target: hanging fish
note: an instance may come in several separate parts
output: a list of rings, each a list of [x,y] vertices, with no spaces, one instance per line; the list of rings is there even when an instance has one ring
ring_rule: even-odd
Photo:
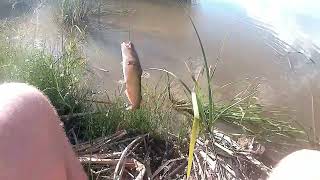
[[[142,70],[137,53],[132,42],[123,42],[121,45],[122,58],[123,62],[122,61],[123,70],[124,82],[126,86],[126,88],[125,93],[129,101],[131,106],[128,109],[134,110],[139,108],[142,99],[141,90],[141,80]]]

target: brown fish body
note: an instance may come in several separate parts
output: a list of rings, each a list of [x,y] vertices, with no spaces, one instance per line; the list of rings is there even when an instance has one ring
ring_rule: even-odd
[[[130,42],[123,42],[121,45],[122,56],[123,62],[123,69],[124,81],[126,85],[126,90],[125,92],[131,105],[131,109],[134,110],[139,108],[142,99],[141,92],[141,81],[142,69],[139,60],[138,55],[135,49],[133,44]]]

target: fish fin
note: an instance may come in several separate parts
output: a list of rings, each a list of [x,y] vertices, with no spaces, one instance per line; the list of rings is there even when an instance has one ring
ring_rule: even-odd
[[[142,98],[141,97],[140,105],[139,103],[139,108],[144,105],[144,102]]]
[[[126,95],[131,105],[132,105],[132,99],[130,99],[130,96],[128,90],[126,88],[125,92],[125,96]]]
[[[133,110],[132,105],[131,105],[127,107],[126,110]]]
[[[126,96],[128,97],[128,94],[127,89],[124,91]]]
[[[118,80],[118,83],[122,85],[125,84],[125,80],[121,79],[122,80]]]
[[[125,93],[129,102],[132,107],[132,109],[135,109],[136,104],[133,103],[135,102],[134,99],[131,99],[135,97],[131,94],[130,95],[130,90],[129,92],[127,88],[125,91]]]
[[[126,95],[130,104],[126,109],[127,110],[133,110],[132,102],[129,95],[127,88],[125,91],[125,95]]]
[[[121,84],[119,91],[119,95],[122,95],[124,86],[124,84]]]

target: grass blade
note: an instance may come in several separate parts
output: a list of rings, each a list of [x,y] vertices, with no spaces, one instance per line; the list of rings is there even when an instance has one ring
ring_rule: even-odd
[[[210,79],[211,81],[210,75],[209,68],[204,47],[197,29],[191,17],[187,11],[186,8],[184,8],[182,3],[181,0],[179,0],[179,5],[184,9],[186,13],[185,13],[189,19],[196,34],[201,50],[205,67],[206,75],[208,90],[208,97],[209,103],[208,101],[209,109],[209,127],[210,125],[210,128],[214,121],[213,118],[213,111],[214,107],[212,91],[211,86],[211,84]]]
[[[187,168],[187,179],[190,177],[192,165],[193,157],[193,155],[195,147],[196,140],[198,136],[200,129],[200,115],[198,105],[198,101],[197,96],[195,92],[192,92],[192,101],[194,113],[194,118],[192,127],[190,140],[189,147],[188,165]]]
[[[219,113],[215,116],[214,121],[215,121],[220,118],[222,114],[223,114],[230,109],[235,106],[247,99],[253,96],[256,92],[254,92],[252,93],[247,96],[243,98],[242,98],[236,102],[230,105],[224,109]]]
[[[186,84],[187,83],[185,83],[177,76],[173,73],[165,69],[157,68],[148,68],[148,70],[155,70],[165,72],[169,74],[179,81],[190,94],[191,94],[191,90],[190,89]]]

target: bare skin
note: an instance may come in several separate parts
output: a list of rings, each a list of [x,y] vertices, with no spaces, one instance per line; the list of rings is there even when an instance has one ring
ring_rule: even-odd
[[[39,91],[35,88],[24,84],[14,83],[0,85],[0,174],[0,179],[13,180],[77,180],[83,180],[87,179],[80,163],[76,157],[66,137],[62,128],[59,124],[59,119],[56,112],[46,97]]]
[[[126,84],[126,90],[125,92],[131,105],[130,109],[134,110],[139,108],[142,99],[141,92],[141,79],[142,71],[139,60],[138,55],[135,49],[133,44],[130,42],[123,42],[121,45],[122,56],[123,62],[123,70],[124,80]]]
[[[319,180],[320,178],[320,152],[318,151],[312,150],[308,150],[304,149],[306,150],[300,150],[293,153],[289,155],[280,161],[280,162],[273,170],[268,180]]]

